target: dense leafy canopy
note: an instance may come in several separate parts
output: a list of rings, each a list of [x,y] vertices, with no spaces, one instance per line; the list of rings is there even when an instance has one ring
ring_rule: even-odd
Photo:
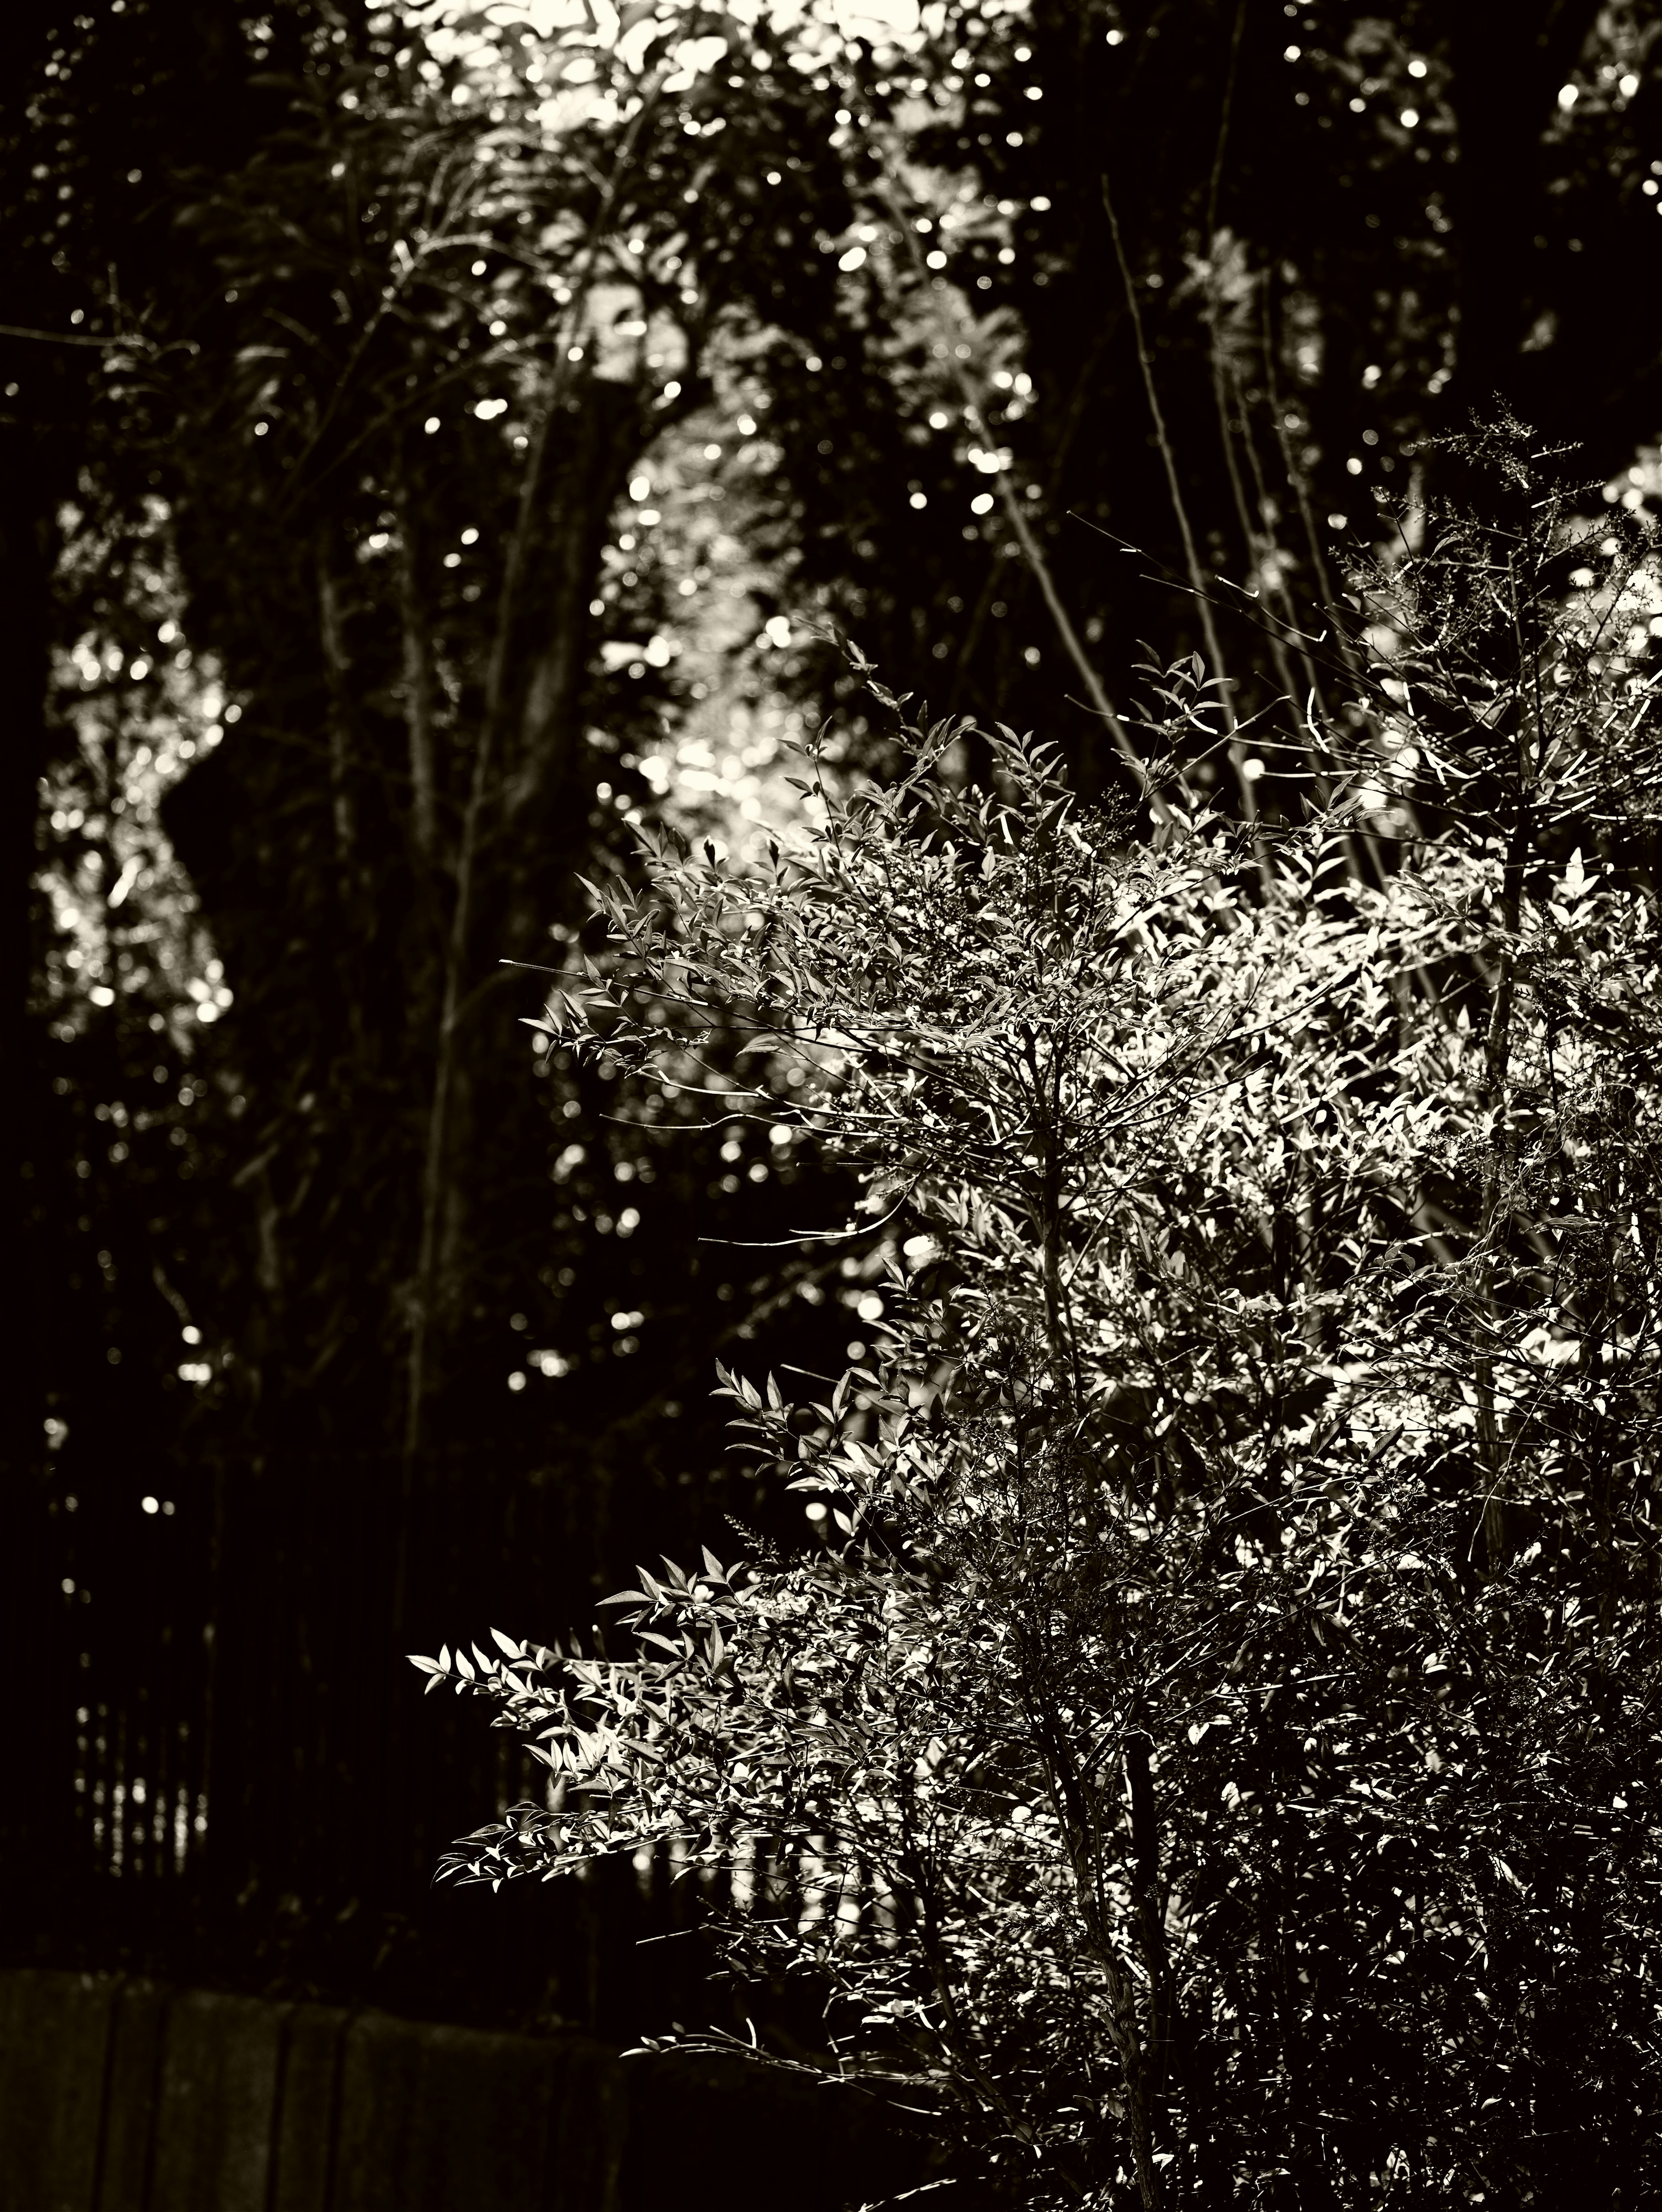
[[[737,1508],[789,1545],[801,1514],[725,1455],[703,1386],[713,1360],[837,1370],[863,1343],[888,1252],[886,1212],[924,1159],[990,1176],[987,1202],[1019,1253],[1041,1205],[1028,1172],[995,1172],[1027,1109],[967,1079],[947,1037],[964,1005],[1006,1018],[921,933],[838,974],[869,1014],[892,995],[926,1024],[910,1105],[874,1091],[875,1151],[785,1134],[825,1117],[734,1117],[662,1079],[656,1061],[585,1054],[563,1034],[532,1053],[545,980],[532,969],[602,954],[577,874],[630,872],[642,824],[709,836],[803,819],[783,749],[834,708],[828,795],[844,778],[904,773],[860,676],[823,642],[849,628],[926,719],[1043,730],[1093,805],[1140,803],[1146,752],[1183,779],[1104,833],[1102,883],[1142,899],[1135,841],[1173,808],[1262,823],[1188,917],[1174,860],[1172,988],[1212,956],[1182,934],[1233,916],[1279,975],[1282,931],[1258,901],[1268,855],[1280,873],[1315,866],[1288,830],[1307,790],[1367,793],[1332,836],[1390,911],[1375,959],[1360,907],[1312,878],[1290,967],[1350,977],[1312,1013],[1383,1036],[1380,976],[1405,932],[1440,951],[1409,988],[1482,1024],[1482,932],[1461,937],[1434,869],[1397,886],[1388,841],[1452,805],[1441,784],[1409,797],[1383,684],[1464,759],[1471,681],[1369,672],[1394,617],[1339,632],[1318,611],[1379,532],[1377,496],[1458,480],[1416,441],[1501,391],[1550,435],[1580,439],[1613,520],[1658,491],[1654,26],[1642,8],[955,6],[367,8],[311,0],[31,10],[0,86],[0,172],[12,280],[0,329],[0,614],[7,753],[6,1059],[23,1128],[9,1185],[18,1271],[29,1284],[6,1413],[14,1540],[1,1542],[20,1663],[60,1692],[26,1720],[25,1765],[52,1778],[15,1814],[21,1865],[71,1858],[97,1888],[121,1850],[113,1792],[147,1790],[150,1858],[193,1881],[212,1878],[230,1973],[298,1925],[328,1930],[300,1978],[356,1993],[414,1913],[433,1840],[465,1816],[416,1809],[400,1874],[368,1809],[405,1757],[341,1624],[382,1651],[445,1633],[461,1602],[410,1534],[431,1501],[462,1519],[479,1468],[528,1511],[555,1493],[563,1534],[537,1550],[505,1511],[501,1567],[536,1576],[544,1633],[585,1619],[646,1531],[685,1548]],[[1234,1062],[1226,1011],[1277,986],[1230,969],[1220,1026],[1192,1036],[1153,991],[1147,1037],[1113,999],[1067,1032],[1091,1081],[1120,1085],[1053,1162],[1078,1237],[1133,1235],[1135,1191],[1104,1184],[1143,1048],[1171,1031],[1242,1099],[1269,1072]],[[1218,1163],[1176,1111],[1136,1141],[1182,1166],[1174,1218],[1210,1268],[1253,1299],[1255,1272],[1288,1268],[1305,1147],[1283,1130],[1237,1164],[1239,1206],[1211,1240],[1203,1194]],[[1207,1335],[1205,1300],[1161,1288],[1160,1358],[1104,1290],[1085,1299],[1129,1349],[1118,1419],[1160,1421],[1197,1357],[1226,1404],[1258,1387],[1250,1311],[1237,1341]],[[1237,725],[1233,747],[1180,684],[1141,730],[1129,716],[1141,636],[1204,654]],[[1524,1152],[1483,1186],[1463,1156],[1428,1181],[1414,1235],[1500,1217]],[[1474,1064],[1436,1071],[1440,1024],[1412,1045],[1429,1113],[1468,1116]],[[745,1024],[776,1011],[737,1000],[702,1056],[728,1088],[752,1073]],[[1433,1349],[1507,1277],[1442,1285],[1416,1324]],[[1343,1204],[1420,1140],[1359,1121]],[[86,1898],[36,1901],[21,1942],[80,1942]],[[799,1237],[842,1222],[851,1176],[874,1174],[886,1193],[851,1243]],[[1371,1277],[1325,1284],[1320,1356],[1366,1306]],[[1472,835],[1507,817],[1496,770],[1458,785]],[[164,1808],[155,1759],[188,1735],[213,1773],[180,1780]],[[1590,1092],[1585,1140],[1605,1158],[1628,1140]],[[962,772],[986,785],[1001,741],[963,738]],[[924,868],[910,892],[929,928],[945,889]],[[1317,1078],[1288,1059],[1276,1080],[1314,1103]]]
[[[1087,657],[1117,697],[1139,635],[1207,646],[1239,708],[1336,688],[1320,654],[1224,610],[1202,636],[1183,540],[1284,617],[1325,595],[1332,545],[1409,473],[1413,434],[1497,385],[1619,471],[1652,428],[1643,267],[1655,221],[1647,23],[1622,9],[1537,10],[1495,52],[1476,15],[1093,9],[611,10],[569,7],[195,13],[179,0],[139,0],[107,17],[40,21],[14,82],[6,158],[25,283],[7,347],[16,605],[36,605],[64,532],[51,715],[17,790],[26,820],[49,756],[75,781],[86,709],[109,702],[111,761],[137,760],[148,804],[189,760],[143,738],[147,716],[190,722],[194,763],[167,806],[234,1011],[216,1031],[183,1152],[228,1145],[259,1269],[204,1276],[184,1295],[265,1405],[338,1443],[478,1435],[484,1378],[505,1437],[524,1429],[505,1316],[569,1364],[592,1318],[562,1296],[545,1212],[546,1115],[508,1052],[475,1050],[526,1008],[496,963],[547,957],[549,924],[575,924],[570,873],[635,811],[764,781],[781,719],[840,680],[808,635],[822,615],[851,623],[893,680],[1062,736],[1088,792],[1113,773],[1099,716],[1060,705]],[[55,982],[37,1012],[73,1030],[149,1024],[148,984],[80,943],[79,983]],[[41,817],[47,874],[120,883],[128,853],[94,794]],[[176,936],[166,862],[128,883],[127,910]],[[1282,804],[1278,753],[1239,759],[1231,803]],[[376,1254],[374,1318],[332,1258]],[[618,1248],[581,1255],[637,1308]],[[1128,279],[1121,284],[1102,191],[1105,145]],[[1154,582],[1084,521],[1148,550]],[[1152,443],[1141,343],[1171,450]]]
[[[1660,2057],[1654,1924],[1657,1643],[1657,920],[1649,871],[1657,800],[1653,550],[1579,527],[1517,447],[1494,441],[1522,517],[1512,529],[1440,519],[1365,588],[1395,713],[1389,806],[1377,757],[1333,732],[1306,823],[1251,834],[1194,807],[1175,769],[1153,841],[1081,805],[1044,749],[994,732],[989,784],[964,783],[962,726],[908,733],[904,775],[840,800],[814,775],[821,830],[728,860],[650,842],[645,885],[603,894],[610,951],[550,1006],[552,1033],[697,1089],[711,1036],[746,1033],[756,1088],[722,1102],[813,1132],[853,1163],[892,1251],[875,1352],[818,1403],[732,1373],[741,1433],[820,1519],[822,1550],[641,1572],[601,1645],[444,1652],[418,1666],[496,1705],[550,1769],[549,1790],[455,1845],[447,1871],[494,1884],[654,1844],[728,1875],[719,1936],[730,1972],[755,1984],[782,1968],[821,1991],[835,2076],[931,2113],[959,2174],[994,2173],[1025,2204],[1275,2201],[1552,2203],[1573,2189],[1652,2186]],[[1355,828],[1396,816],[1382,881],[1355,872]],[[1164,686],[1172,720],[1216,726],[1184,665]]]

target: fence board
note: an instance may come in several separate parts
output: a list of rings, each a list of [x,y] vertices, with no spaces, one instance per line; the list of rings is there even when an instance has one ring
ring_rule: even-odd
[[[158,2102],[152,2179],[145,2212],[266,2212],[274,2125],[287,2008],[243,1997],[194,1992],[178,1995],[169,2006]]]
[[[95,2212],[146,2212],[168,1998],[166,1990],[145,1981],[122,1984],[113,2009],[113,2033],[102,2120]]]
[[[523,2212],[645,2212],[718,2193],[731,2212],[831,2212],[897,2185],[915,2163],[857,2102],[754,2074],[740,2064],[659,2057],[629,2060],[584,2038],[518,2036],[207,1993],[175,1993],[141,1982],[25,1971],[0,1974],[0,2207],[18,2212],[474,2212],[496,2203]]]
[[[350,2015],[342,2008],[303,2004],[295,2007],[288,2020],[283,2065],[274,2130],[274,2160],[271,2212],[330,2212],[330,2195],[345,2031]]]
[[[93,2212],[109,2045],[119,1985],[106,1978],[24,1972],[0,1976],[0,2205],[30,2212]]]
[[[471,2212],[480,2204],[537,2204],[544,2191],[556,2073],[553,2046],[536,2039],[427,2026],[366,2014],[348,2030],[335,2182],[335,2202],[356,2212]]]
[[[562,2046],[558,2058],[548,2169],[537,2212],[618,2212],[623,2162],[630,2117],[628,2071],[595,2045],[569,2041]]]

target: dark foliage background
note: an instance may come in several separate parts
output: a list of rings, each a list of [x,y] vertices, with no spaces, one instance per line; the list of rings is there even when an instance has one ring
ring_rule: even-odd
[[[436,1850],[521,1779],[452,1702],[416,1699],[400,1655],[495,1619],[556,1637],[630,1566],[770,1511],[725,1454],[712,1363],[840,1368],[876,1249],[798,1238],[845,1218],[848,1189],[763,1126],[671,1128],[685,1109],[529,1043],[541,964],[582,943],[582,873],[618,864],[643,813],[729,832],[746,795],[777,805],[776,738],[833,712],[848,759],[881,762],[863,700],[812,625],[845,625],[898,689],[1056,738],[1091,789],[1117,773],[1000,493],[1014,493],[1108,694],[1123,708],[1144,639],[1220,653],[1240,714],[1333,682],[1325,648],[1289,653],[1225,590],[1208,637],[1184,554],[1301,616],[1343,583],[1342,548],[1436,466],[1416,445],[1501,396],[1632,507],[1658,490],[1661,106],[1643,7],[1134,4],[929,9],[900,59],[860,20],[626,15],[626,60],[591,28],[300,0],[117,0],[82,15],[41,8],[9,27],[0,121],[0,619],[4,619],[6,1237],[15,1280],[1,1552],[18,1750],[3,1821],[9,1957],[117,1964],[507,2021],[554,2015],[622,2030],[687,2001],[694,1946],[632,1947],[692,1909],[652,1869],[504,1900],[429,1888]],[[1229,803],[1278,805],[1274,752]],[[676,39],[725,42],[677,73]]]

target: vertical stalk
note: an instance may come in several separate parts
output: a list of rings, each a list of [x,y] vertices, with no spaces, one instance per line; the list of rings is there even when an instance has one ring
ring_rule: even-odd
[[[435,684],[428,611],[421,588],[419,525],[405,455],[399,453],[395,491],[399,525],[399,600],[402,634],[403,699],[407,733],[412,845],[424,869],[432,866],[436,848],[436,775],[435,726]]]
[[[1488,1020],[1484,1038],[1484,1089],[1490,1127],[1484,1158],[1476,1278],[1482,1329],[1498,1334],[1495,1239],[1511,1212],[1516,1171],[1516,1135],[1510,1109],[1509,1079],[1516,985],[1516,960],[1524,880],[1532,848],[1531,771],[1528,756],[1528,702],[1519,696],[1519,728],[1515,741],[1513,814],[1502,869],[1500,942],[1495,950]],[[1482,1528],[1486,1564],[1492,1575],[1506,1564],[1507,1523],[1493,1353],[1485,1342],[1475,1359],[1478,1432],[1485,1481]],[[1522,684],[1524,651],[1518,603],[1519,580],[1515,568],[1510,577],[1512,623]],[[1537,655],[1536,713],[1537,730],[1543,732]]]
[[[1001,471],[997,481],[1001,503],[1065,649],[1085,684],[1094,709],[1111,734],[1117,751],[1135,776],[1141,795],[1150,800],[1157,819],[1172,819],[1169,805],[1151,786],[1145,764],[1132,744],[1074,627],[1025,509],[1007,473]],[[990,436],[977,404],[971,395],[966,400],[966,412],[984,446],[990,447]]]
[[[1114,2035],[1125,2081],[1128,2125],[1138,2191],[1144,2212],[1159,2212],[1160,2196],[1158,2171],[1154,2164],[1148,2063],[1137,2022],[1135,1981],[1123,1969],[1109,1945],[1099,1937],[1095,1948],[1107,1981]]]
[[[531,541],[545,482],[553,421],[565,395],[561,361],[554,367],[522,483],[515,527],[509,541],[487,676],[484,708],[458,843],[451,923],[445,957],[433,1091],[429,1109],[422,1188],[421,1224],[411,1332],[405,1443],[406,1462],[419,1450],[427,1380],[427,1356],[435,1285],[452,1107],[457,1077],[456,1042],[469,948],[484,816],[491,789],[505,700],[509,651],[521,597]]]
[[[454,1102],[459,1082],[458,1047],[461,1016],[469,998],[465,988],[484,824],[505,730],[509,696],[509,668],[536,531],[545,500],[554,428],[564,410],[572,377],[572,339],[587,305],[600,246],[609,232],[618,195],[658,100],[667,65],[648,80],[601,192],[574,269],[571,296],[557,328],[540,415],[531,442],[513,532],[508,542],[485,679],[483,715],[457,848],[451,926],[447,946],[422,1182],[418,1245],[411,1308],[404,1446],[404,1479],[407,1498],[423,1436]],[[395,1620],[401,1612],[405,1573],[402,1534],[396,1576]]]
[[[947,2042],[953,2056],[1017,2140],[1032,2148],[1038,2148],[1032,2130],[1009,2101],[981,2059],[963,2026],[939,1936],[938,1917],[928,1884],[927,1871],[919,1867],[914,1874],[914,1887],[919,1907],[918,1932],[941,2010]],[[1083,2191],[1065,2171],[1059,2176],[1070,2196],[1083,2202]]]
[[[1160,404],[1135,284],[1105,172],[1101,178],[1101,191],[1128,307],[1142,380],[1183,549],[1190,589],[1197,605],[1208,657],[1219,682],[1219,693],[1229,741],[1229,755],[1239,792],[1244,817],[1249,824],[1256,823],[1258,811],[1251,778],[1245,773],[1245,754],[1237,734],[1237,721],[1205,572],[1202,568],[1180,483],[1174,450]],[[1261,871],[1268,866],[1260,852]]]
[[[1528,807],[1521,789],[1502,874],[1501,935],[1492,986],[1490,1015],[1484,1038],[1485,1093],[1489,1118],[1488,1140],[1485,1154],[1479,1232],[1477,1283],[1482,1328],[1494,1332],[1498,1325],[1493,1240],[1507,1212],[1515,1164],[1515,1139],[1509,1107],[1509,1069],[1515,989],[1515,955],[1523,880],[1530,848]],[[1488,1571],[1498,1572],[1506,1561],[1507,1517],[1493,1353],[1485,1346],[1476,1354],[1477,1426],[1485,1484],[1482,1527]]]
[[[1208,243],[1216,239],[1221,184],[1239,70],[1239,55],[1246,14],[1246,0],[1238,0],[1232,31],[1223,99],[1221,106],[1219,127],[1208,180],[1205,232]]]
[[[332,569],[327,535],[319,542],[316,557],[320,635],[328,695],[327,724],[332,807],[336,864],[344,872],[352,865],[356,841],[355,812],[350,786],[350,665],[346,648],[339,591]]]
[[[1271,420],[1287,481],[1298,506],[1320,600],[1344,665],[1363,692],[1363,673],[1351,641],[1336,621],[1331,583],[1310,501],[1306,478],[1290,441],[1275,375],[1269,271],[1263,276],[1260,340]],[[1388,872],[1377,837],[1365,830],[1344,837],[1358,882],[1364,873],[1357,861],[1358,849],[1366,854],[1373,878],[1383,887]],[[1263,511],[1268,496],[1250,430],[1245,438]],[[1309,678],[1311,694],[1318,696],[1314,665],[1302,644],[1300,650]],[[1415,988],[1424,993],[1429,987],[1422,971],[1415,970]],[[1315,765],[1314,733],[1306,717],[1313,769]],[[1289,626],[1294,628],[1290,604],[1287,606]]]
[[[1258,541],[1266,561],[1282,551],[1276,532],[1276,505],[1272,501],[1251,428],[1247,398],[1232,366],[1227,371],[1230,391],[1240,427],[1240,438],[1251,474],[1255,503],[1259,520]],[[1299,639],[1298,650],[1305,680],[1306,702],[1313,702],[1317,711],[1324,714],[1320,684],[1284,580],[1277,573],[1274,590],[1287,632]],[[1312,746],[1312,773],[1318,773],[1314,754],[1315,732],[1307,703],[1304,717],[1306,736]],[[1325,783],[1318,782],[1318,793],[1325,804]]]
[[[1108,1996],[1109,2031],[1124,2082],[1126,2120],[1139,2196],[1144,2212],[1159,2212],[1161,2195],[1154,2153],[1153,2114],[1154,2094],[1149,2056],[1138,2017],[1136,1983],[1122,1960],[1109,1928],[1105,1907],[1097,1824],[1089,1784],[1080,1771],[1063,1730],[1045,1709],[1048,1702],[1030,1680],[1026,1694],[1030,1719],[1046,1766],[1089,1948],[1103,1973]],[[1158,2042],[1160,2007],[1159,1986],[1151,1970],[1152,2039]]]
[[[1145,1970],[1148,1978],[1150,2015],[1148,2045],[1156,2078],[1154,2087],[1157,2091],[1169,2068],[1172,2023],[1169,1965],[1158,1896],[1158,1836],[1152,1772],[1153,1743],[1145,1730],[1136,1729],[1125,1741],[1125,1767],[1130,1804],[1138,1927]]]
[[[1043,1289],[1051,1364],[1059,1384],[1066,1377],[1077,1406],[1081,1392],[1077,1352],[1062,1276],[1062,1237],[1060,1054],[1054,1053],[1048,1069],[1041,1060],[1037,1036],[1029,1030],[1024,1033],[1023,1048],[1030,1078],[1038,1153],[1038,1202]]]
[[[1239,407],[1241,397],[1232,379],[1227,380],[1219,325],[1215,264],[1208,282],[1208,351],[1214,400],[1229,482],[1255,589],[1261,590],[1267,566],[1265,542],[1259,528],[1253,523],[1237,455],[1229,405],[1232,395]],[[1284,694],[1297,705],[1294,676],[1280,626],[1271,626],[1268,634],[1277,676]]]
[[[1324,608],[1330,610],[1334,605],[1332,585],[1310,499],[1305,472],[1291,447],[1275,376],[1273,318],[1267,277],[1263,291],[1261,340],[1272,420],[1287,477],[1299,507],[1320,599]],[[1348,665],[1356,672],[1348,639],[1338,632],[1340,649]]]
[[[1093,709],[1109,732],[1118,753],[1135,779],[1140,796],[1148,799],[1156,818],[1163,823],[1172,819],[1171,807],[1151,785],[1146,764],[1135,747],[1073,623],[1025,507],[1005,471],[1000,471],[997,480],[1001,504],[1026,563],[1037,583],[1064,649],[1083,683]],[[984,449],[990,451],[994,443],[967,366],[950,349],[948,353],[966,418]],[[906,242],[919,283],[928,285],[933,283],[922,258],[915,227],[906,216],[897,188],[890,180],[887,194],[897,226]]]

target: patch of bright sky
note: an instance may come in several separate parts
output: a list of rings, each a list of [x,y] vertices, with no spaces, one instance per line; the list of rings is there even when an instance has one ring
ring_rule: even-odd
[[[729,0],[727,7],[659,5],[624,26],[611,0],[499,0],[482,11],[467,0],[441,0],[437,8],[412,8],[429,53],[437,64],[460,64],[466,74],[454,97],[490,100],[502,75],[525,81],[547,79],[548,94],[537,110],[538,120],[551,136],[590,121],[608,125],[629,112],[640,82],[662,70],[661,91],[673,94],[728,66],[730,46],[754,40],[805,65],[819,65],[861,42],[882,63],[892,64],[945,34],[949,21],[967,12],[940,0]],[[1027,13],[1027,0],[982,0],[980,12],[989,17]],[[719,13],[732,24],[732,33],[716,34],[708,26]],[[528,69],[527,44],[546,49]],[[694,36],[677,35],[690,21],[699,26]]]
[[[481,19],[517,46],[527,32],[542,41],[580,44],[620,55],[628,67],[639,70],[652,48],[673,36],[681,21],[694,15],[706,24],[713,10],[705,6],[661,6],[633,21],[625,33],[618,11],[606,0],[498,0],[482,12],[468,0],[443,0],[436,9],[415,11],[425,19],[425,41],[438,59],[478,53],[482,48]],[[944,29],[948,12],[940,0],[921,7],[916,0],[729,0],[723,12],[741,33],[762,33],[776,42],[788,44],[791,33],[802,33],[815,45],[814,32],[836,32],[844,40],[864,40],[880,51],[910,52]],[[726,49],[727,42],[705,33],[685,44],[691,47]],[[709,69],[720,56],[712,53],[701,65]]]

